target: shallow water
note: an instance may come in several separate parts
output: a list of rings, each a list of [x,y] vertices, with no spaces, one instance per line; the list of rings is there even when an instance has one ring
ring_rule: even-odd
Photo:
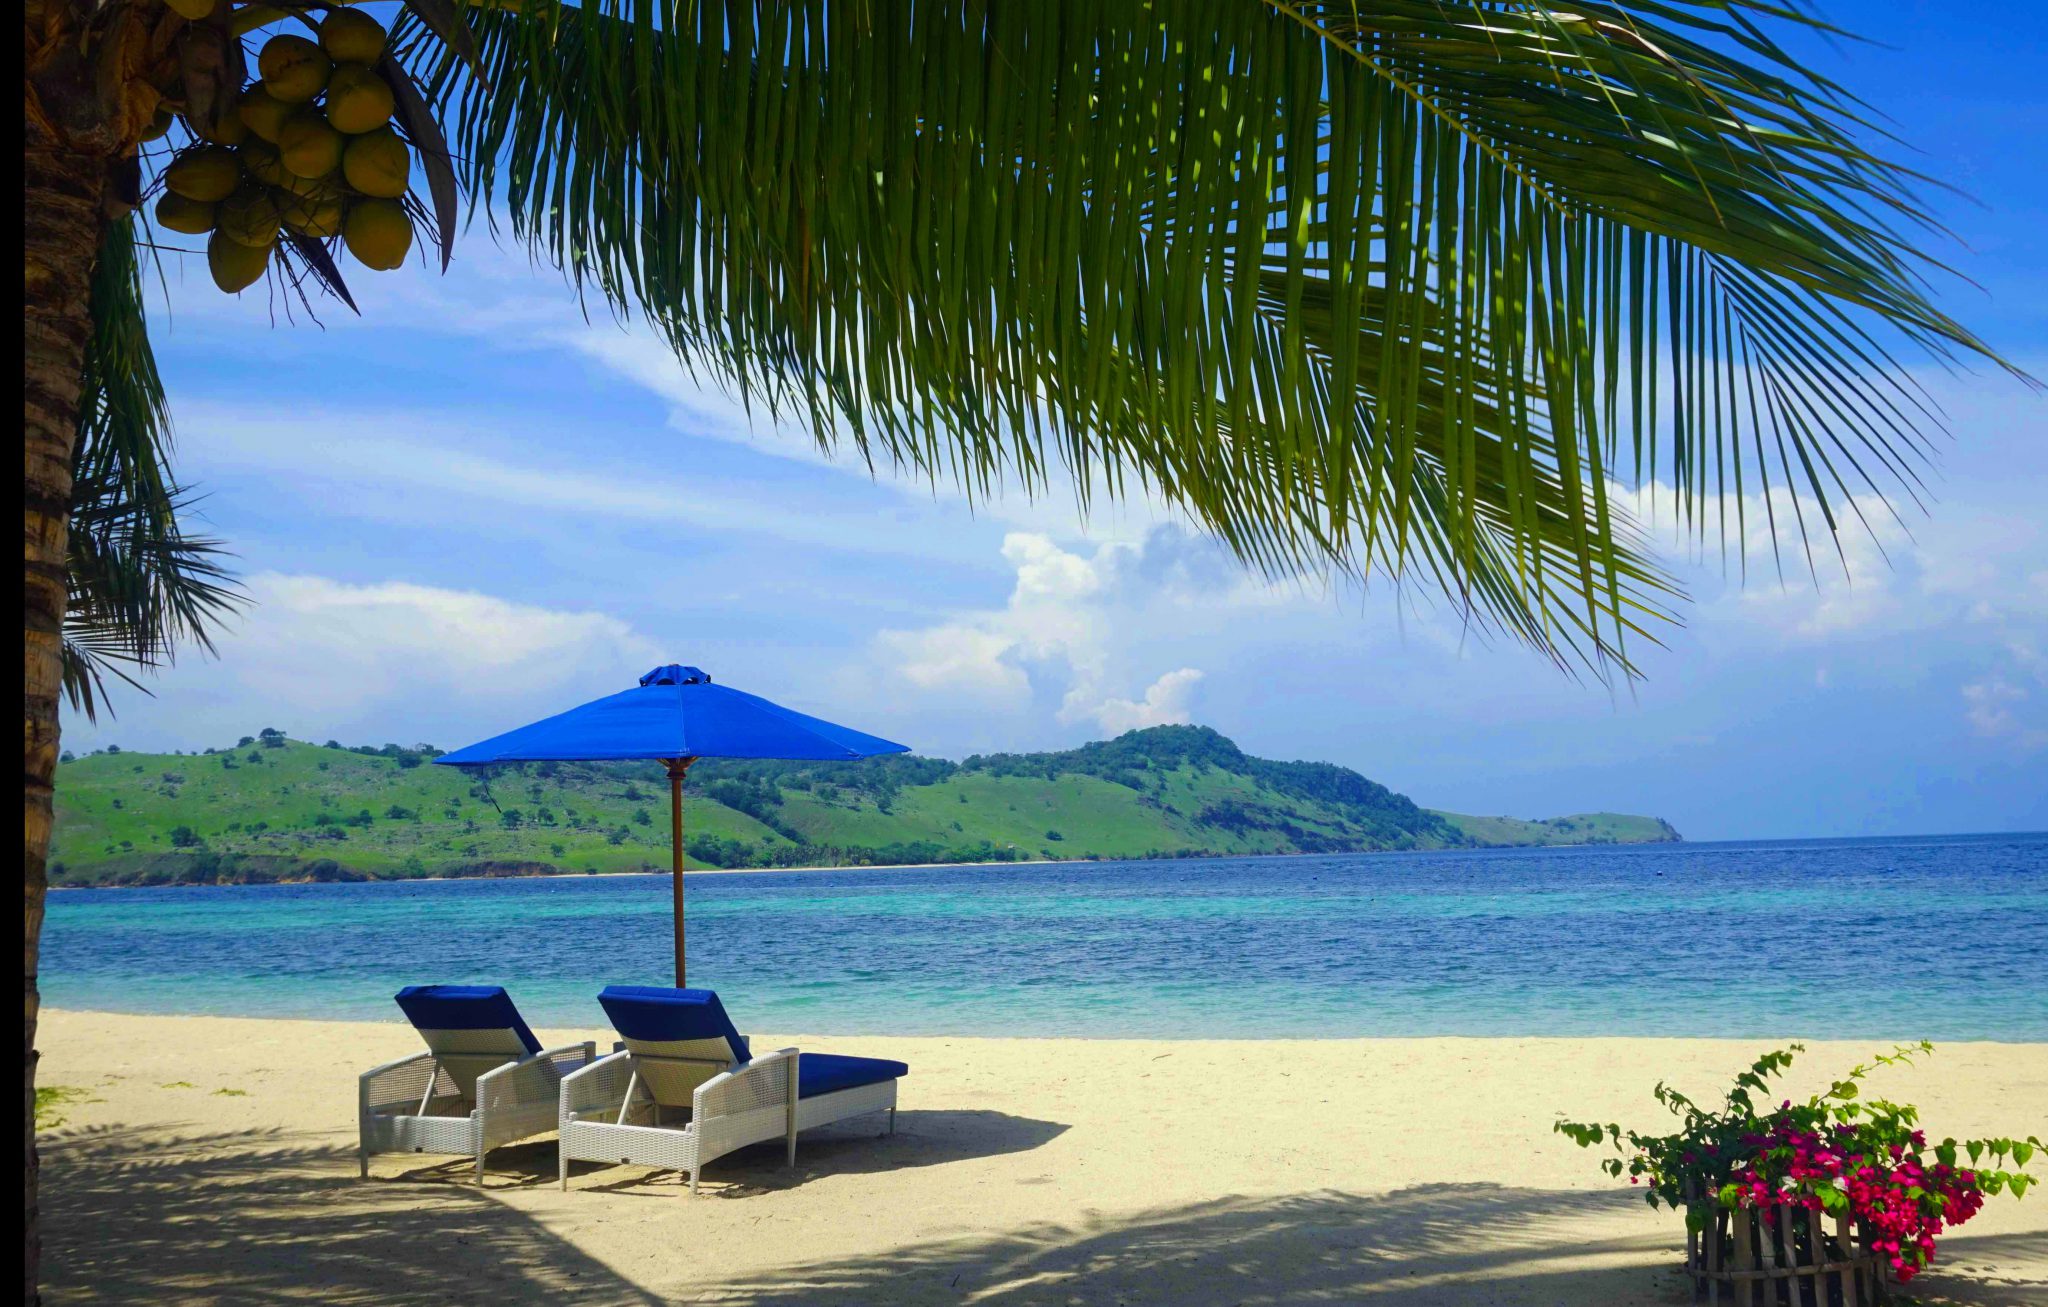
[[[692,877],[687,884],[691,982],[720,990],[742,1028],[794,1032],[1202,1038],[1457,1034],[2048,1039],[2048,834],[822,872]],[[428,981],[505,983],[535,1024],[602,1027],[594,992],[607,982],[668,983],[671,973],[666,876],[60,892],[53,894],[44,938],[43,993],[51,1006],[146,1012],[384,1019],[398,985]]]

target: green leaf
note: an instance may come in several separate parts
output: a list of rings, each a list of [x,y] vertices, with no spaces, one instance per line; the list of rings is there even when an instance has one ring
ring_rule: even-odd
[[[91,720],[106,703],[106,676],[142,690],[137,675],[171,662],[180,644],[211,652],[213,633],[241,596],[222,566],[219,541],[186,535],[178,516],[191,498],[169,474],[170,430],[162,383],[148,338],[133,215],[111,225],[102,241],[90,290],[91,331],[85,352],[73,457],[62,655],[63,688],[72,706]]]
[[[1632,669],[1630,642],[1657,639],[1684,601],[1609,482],[1667,490],[1686,531],[1731,533],[1715,506],[1760,495],[1778,533],[1823,546],[1873,492],[1913,503],[1940,425],[1897,352],[1996,358],[1926,295],[1918,179],[1867,149],[1856,101],[1797,62],[1780,39],[1831,31],[1802,8],[1758,0],[1553,7],[1380,3],[1067,3],[1008,7],[542,0],[456,19],[414,0],[463,58],[415,56],[426,96],[443,111],[472,203],[501,204],[515,234],[582,290],[649,324],[683,360],[851,457],[956,484],[977,501],[1002,494],[1154,495],[1210,530],[1256,570],[1369,578],[1436,591],[1451,614],[1599,675]]]

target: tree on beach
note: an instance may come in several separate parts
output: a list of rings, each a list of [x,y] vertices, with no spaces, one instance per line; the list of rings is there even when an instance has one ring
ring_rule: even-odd
[[[129,608],[101,607],[145,664],[204,634],[226,599],[211,543],[179,535],[160,381],[148,357],[140,258],[205,260],[222,289],[258,288],[279,308],[353,309],[349,280],[455,244],[462,193],[575,287],[663,336],[684,363],[835,450],[983,498],[1071,481],[1082,503],[1150,495],[1187,514],[1259,571],[1389,579],[1435,592],[1456,617],[1594,674],[1632,674],[1630,643],[1651,640],[1683,602],[1615,489],[1654,486],[1698,538],[1786,540],[1801,567],[1878,503],[1914,507],[1939,418],[1906,363],[1995,355],[1930,299],[1922,180],[1888,160],[1849,93],[1804,65],[1787,43],[1835,34],[1799,0],[1595,0],[1556,10],[1518,0],[1064,0],[1025,4],[895,0],[469,0],[384,4],[390,39],[325,0],[27,0],[25,7],[25,1276],[34,1294],[38,1247],[33,1113],[38,950],[80,513],[95,484],[78,455],[101,422],[151,471],[154,545],[130,554]]]

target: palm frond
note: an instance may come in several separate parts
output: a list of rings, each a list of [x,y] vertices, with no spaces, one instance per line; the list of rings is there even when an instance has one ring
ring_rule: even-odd
[[[63,687],[73,707],[91,720],[105,703],[108,675],[147,692],[133,674],[169,663],[178,645],[190,642],[209,652],[218,622],[239,604],[240,594],[226,569],[220,541],[185,534],[179,519],[193,500],[167,473],[169,425],[162,383],[146,333],[140,270],[131,218],[114,225],[103,243],[91,291],[92,334],[84,363],[78,433],[73,455],[73,488],[67,563],[68,602],[63,634]]]
[[[1792,58],[1781,37],[1826,28],[1799,0],[1598,0],[1564,9],[1507,0],[1051,0],[1030,6],[900,0],[529,1],[470,13],[481,74],[430,42],[412,44],[428,94],[446,113],[472,202],[502,203],[519,238],[617,311],[645,317],[686,361],[773,411],[806,418],[821,441],[986,495],[1046,489],[1057,471],[1120,495],[1139,485],[1184,508],[1254,566],[1424,579],[1471,616],[1567,660],[1627,660],[1626,641],[1674,615],[1678,597],[1607,488],[1667,482],[1687,523],[1740,542],[1747,499],[1793,489],[1820,505],[1808,529],[1824,540],[1853,492],[1912,499],[1939,420],[1894,351],[1901,344],[1943,360],[1992,353],[1929,299],[1919,181],[1874,151],[1854,99]]]

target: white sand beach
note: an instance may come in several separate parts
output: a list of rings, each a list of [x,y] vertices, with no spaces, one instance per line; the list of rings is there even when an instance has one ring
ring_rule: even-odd
[[[461,1163],[387,1156],[360,1182],[353,1153],[356,1072],[418,1047],[406,1025],[51,1012],[43,1015],[41,1084],[82,1090],[44,1137],[45,1282],[51,1302],[557,1302],[618,1303],[1199,1305],[1370,1302],[1461,1305],[1684,1304],[1681,1223],[1600,1174],[1595,1157],[1549,1131],[1557,1116],[1651,1125],[1657,1080],[1712,1095],[1768,1041],[1435,1038],[1204,1042],[761,1036],[754,1043],[901,1058],[912,1065],[894,1137],[854,1123],[806,1135],[794,1170],[772,1144],[713,1164],[695,1200],[673,1174],[582,1166],[559,1193],[551,1141],[502,1150],[480,1192]],[[2048,1127],[2048,1044],[1954,1043],[1914,1070],[1881,1070],[1870,1089],[1920,1105],[1934,1134],[2022,1134]],[[1924,1302],[2012,1307],[2048,1303],[2048,1192],[1999,1200],[1944,1241],[1936,1268],[1913,1286]],[[1788,1085],[1803,1093],[1881,1046],[1874,1041],[1812,1045]],[[542,1031],[550,1044],[609,1032]]]

